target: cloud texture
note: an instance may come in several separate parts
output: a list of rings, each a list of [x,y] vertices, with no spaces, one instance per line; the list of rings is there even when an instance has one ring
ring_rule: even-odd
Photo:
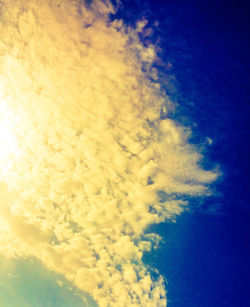
[[[167,306],[163,277],[159,276],[156,280],[151,277],[149,270],[142,262],[143,252],[157,246],[160,239],[156,234],[144,235],[145,229],[152,224],[162,222],[181,213],[185,204],[180,195],[200,195],[206,193],[208,183],[216,178],[216,172],[202,170],[199,166],[200,155],[188,142],[188,130],[178,126],[170,119],[160,120],[161,111],[167,114],[170,103],[157,81],[157,72],[151,67],[156,57],[153,45],[143,46],[137,34],[144,26],[140,21],[135,29],[127,27],[120,21],[109,21],[108,15],[114,10],[110,2],[97,0],[84,2],[76,0],[61,1],[45,0],[18,1],[6,0],[1,2],[0,11],[0,144],[1,148],[0,177],[0,252],[6,256],[13,257],[34,256],[41,260],[49,269],[62,274],[81,290],[91,294],[100,307],[145,306]]]

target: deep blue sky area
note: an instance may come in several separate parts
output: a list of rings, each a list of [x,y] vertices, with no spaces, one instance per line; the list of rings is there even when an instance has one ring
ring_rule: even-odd
[[[250,1],[193,1],[151,1],[124,1],[125,5],[131,8],[119,13],[129,23],[133,23],[138,16],[149,17],[148,27],[152,26],[157,19],[159,24],[151,37],[142,37],[146,45],[152,41],[158,45],[158,53],[168,65],[157,64],[162,73],[162,83],[167,93],[179,105],[172,116],[181,123],[192,127],[193,135],[191,141],[200,147],[205,156],[203,164],[207,168],[219,165],[222,175],[213,188],[215,195],[204,201],[191,201],[189,210],[176,219],[176,223],[169,223],[156,226],[153,228],[163,236],[165,241],[160,250],[144,256],[145,261],[157,267],[168,279],[168,307],[175,307],[233,307],[250,306],[250,281],[249,277],[250,239],[249,163],[249,98],[250,94],[249,73]],[[205,141],[207,136],[213,140],[211,146]]]

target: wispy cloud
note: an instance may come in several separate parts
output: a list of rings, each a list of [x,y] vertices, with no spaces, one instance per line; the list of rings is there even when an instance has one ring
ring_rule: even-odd
[[[170,195],[199,195],[207,193],[206,185],[217,177],[215,172],[201,170],[198,165],[200,156],[193,146],[188,143],[188,132],[169,119],[160,120],[161,109],[169,102],[157,81],[157,74],[151,66],[155,59],[154,45],[143,46],[139,40],[140,22],[135,29],[126,26],[120,21],[109,22],[108,14],[113,10],[111,3],[97,0],[85,5],[80,1],[18,1],[7,0],[2,2],[0,28],[1,35],[0,50],[1,115],[13,124],[9,132],[15,138],[17,146],[9,151],[4,163],[0,163],[1,192],[0,217],[3,221],[0,227],[0,251],[7,256],[36,256],[50,269],[62,274],[80,289],[91,294],[100,306],[166,306],[166,299],[163,277],[153,280],[148,269],[142,262],[143,252],[150,249],[159,239],[157,235],[144,236],[145,229],[151,224],[162,222],[182,212],[185,203],[179,196],[177,200]]]

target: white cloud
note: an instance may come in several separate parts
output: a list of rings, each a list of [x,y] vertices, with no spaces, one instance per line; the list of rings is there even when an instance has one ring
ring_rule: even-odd
[[[119,21],[109,22],[107,15],[113,10],[111,4],[97,0],[87,9],[81,1],[19,1],[5,0],[2,5],[0,52],[1,116],[13,124],[7,132],[17,140],[15,150],[6,152],[8,159],[0,165],[0,217],[1,221],[0,250],[4,255],[36,256],[50,269],[63,275],[80,289],[91,294],[100,306],[166,306],[166,300],[163,277],[154,282],[142,261],[143,252],[160,243],[158,235],[144,236],[144,230],[151,224],[161,222],[182,212],[185,201],[171,199],[171,194],[196,195],[207,193],[206,185],[217,177],[215,172],[201,170],[198,165],[200,156],[187,140],[188,132],[169,119],[159,120],[161,105],[170,103],[157,82],[152,82],[150,66],[155,57],[154,46],[144,47],[138,37],[138,29],[127,28]]]
[[[63,286],[63,282],[60,280],[58,280],[56,281],[59,287],[62,287]]]

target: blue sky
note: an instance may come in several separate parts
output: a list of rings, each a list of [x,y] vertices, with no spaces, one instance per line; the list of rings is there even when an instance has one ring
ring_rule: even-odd
[[[161,8],[158,3],[152,4],[164,25],[161,32],[165,57],[173,63],[174,87],[169,89],[171,95],[180,105],[177,119],[192,126],[194,143],[201,145],[203,136],[209,136],[214,141],[210,146],[205,146],[206,158],[203,164],[219,163],[223,176],[215,185],[214,196],[200,202],[190,201],[191,210],[178,218],[176,224],[168,223],[159,227],[159,231],[166,234],[166,243],[160,253],[153,256],[154,262],[168,276],[169,306],[247,306],[249,302],[249,230],[250,211],[249,204],[249,97],[249,3],[242,1],[168,1],[161,3]]]

